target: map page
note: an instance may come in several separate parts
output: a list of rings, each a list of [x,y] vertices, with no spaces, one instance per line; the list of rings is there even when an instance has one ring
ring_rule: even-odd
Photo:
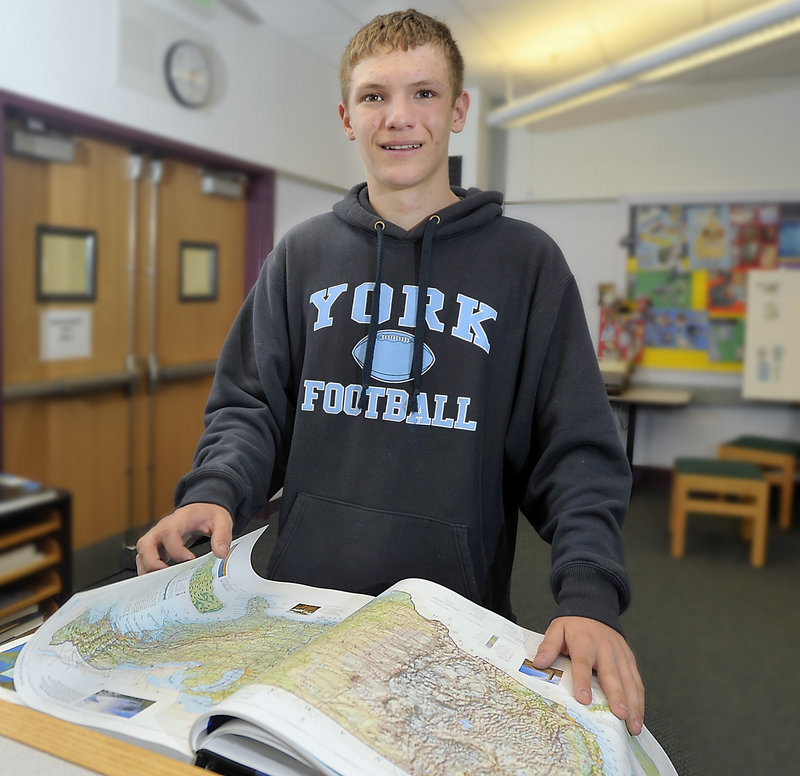
[[[191,735],[194,748],[232,747],[235,738],[243,742],[241,719],[268,732],[251,736],[268,744],[278,740],[321,773],[351,776],[367,773],[374,775],[451,776],[485,774],[496,776],[550,775],[677,776],[673,765],[647,730],[634,740],[609,710],[601,689],[595,682],[593,706],[585,707],[573,700],[569,664],[565,658],[546,672],[534,670],[530,660],[542,638],[438,585],[420,580],[405,580],[273,666],[256,682],[237,692],[196,722]],[[264,762],[253,747],[238,752],[237,759],[261,772]],[[234,721],[215,720],[215,714],[236,717]],[[233,726],[235,735],[225,736],[227,727]]]
[[[209,554],[189,562],[75,595],[41,626],[28,641],[14,664],[13,683],[23,704],[69,721],[99,729],[187,761],[195,759],[189,747],[189,729],[199,715],[250,682],[298,647],[319,636],[368,601],[371,597],[265,580],[256,573],[249,558],[262,529],[239,538],[224,561]]]
[[[20,702],[17,696],[14,685],[14,671],[16,666],[16,662],[23,647],[29,637],[27,635],[3,643],[0,647],[0,700],[4,700],[8,702],[19,704]]]

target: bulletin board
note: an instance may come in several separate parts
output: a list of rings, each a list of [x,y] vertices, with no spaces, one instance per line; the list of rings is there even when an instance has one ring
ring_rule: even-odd
[[[638,301],[644,308],[644,346],[639,359],[639,366],[654,368],[738,372],[743,371],[748,310],[748,277],[753,272],[782,270],[795,272],[800,279],[800,203],[706,203],[680,205],[638,204],[630,208],[629,254],[626,277],[627,299]]]

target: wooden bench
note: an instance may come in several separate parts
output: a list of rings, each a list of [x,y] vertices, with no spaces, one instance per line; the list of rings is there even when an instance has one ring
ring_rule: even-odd
[[[689,513],[708,514],[739,518],[746,521],[743,527],[743,535],[751,541],[750,563],[756,568],[765,565],[768,522],[769,484],[760,467],[749,462],[703,458],[677,458],[674,466],[670,508],[671,556],[678,559],[684,555],[687,521]]]
[[[791,527],[792,519],[795,476],[800,458],[800,442],[752,435],[743,435],[721,444],[718,449],[718,456],[723,459],[744,461],[752,463],[761,467],[767,480],[779,489],[778,524],[781,529],[787,530]]]

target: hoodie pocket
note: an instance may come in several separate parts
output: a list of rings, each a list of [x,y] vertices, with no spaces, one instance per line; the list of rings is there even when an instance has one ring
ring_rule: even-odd
[[[417,577],[437,582],[475,601],[479,601],[478,587],[470,558],[466,527],[454,525],[427,516],[394,513],[299,493],[285,519],[267,570],[267,576],[272,579],[377,595],[401,579]]]

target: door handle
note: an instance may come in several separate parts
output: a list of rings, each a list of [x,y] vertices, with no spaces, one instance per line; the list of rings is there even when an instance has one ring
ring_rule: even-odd
[[[182,380],[208,376],[214,374],[216,369],[216,360],[164,366],[159,366],[156,357],[148,358],[150,380],[153,385],[163,382],[177,381]]]
[[[9,401],[66,396],[101,391],[118,388],[124,388],[132,392],[136,389],[141,379],[141,374],[135,370],[124,370],[124,371],[71,378],[64,378],[7,385],[3,386],[3,401]]]

